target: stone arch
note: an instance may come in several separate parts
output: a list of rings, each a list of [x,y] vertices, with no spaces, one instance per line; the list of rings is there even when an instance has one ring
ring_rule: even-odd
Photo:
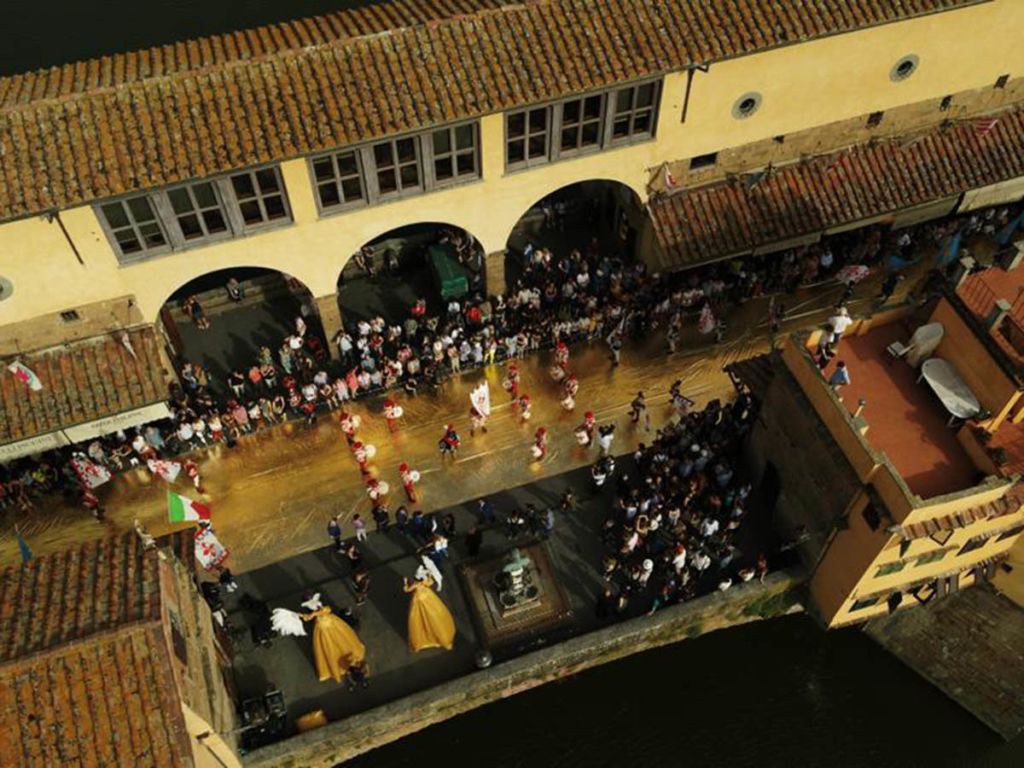
[[[438,247],[443,259],[459,277],[464,279],[467,296],[484,292],[486,281],[485,249],[479,239],[463,227],[442,221],[426,220],[383,228],[360,247],[370,249],[369,259],[362,260],[373,267],[373,274],[367,272],[352,254],[339,271],[337,301],[342,318],[347,322],[380,315],[392,322],[402,322],[417,299],[425,298],[429,305],[441,302],[442,296],[430,255]]]
[[[523,257],[526,245],[550,248],[557,255],[564,255],[568,249],[577,248],[582,251],[589,246],[592,238],[599,241],[599,249],[603,254],[631,258],[638,257],[648,218],[641,194],[629,183],[611,178],[591,178],[555,185],[527,206],[510,226],[503,253],[505,257],[500,267],[507,281],[516,279],[524,264]]]
[[[156,323],[166,342],[168,355],[175,364],[184,361],[205,364],[221,390],[230,370],[249,368],[253,365],[261,346],[267,346],[275,354],[287,335],[295,331],[296,318],[302,316],[308,327],[307,337],[314,336],[327,359],[330,351],[318,318],[315,298],[307,283],[275,267],[239,265],[213,269],[191,277],[168,294],[158,312]],[[184,300],[195,295],[209,323],[209,329],[200,328],[183,310]],[[237,301],[229,295],[226,285],[232,276],[239,282],[243,294]]]

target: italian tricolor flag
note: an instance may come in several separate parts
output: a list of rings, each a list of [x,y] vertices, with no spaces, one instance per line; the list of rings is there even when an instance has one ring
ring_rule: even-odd
[[[205,520],[210,520],[210,511],[208,507],[178,494],[168,491],[168,497],[170,522],[181,522]]]

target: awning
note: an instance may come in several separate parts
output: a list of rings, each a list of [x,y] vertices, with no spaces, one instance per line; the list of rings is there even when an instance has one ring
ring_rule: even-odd
[[[0,369],[0,460],[8,460],[165,417],[167,392],[155,328],[147,326],[116,334],[94,337],[4,360]],[[15,361],[21,364],[22,379],[7,368]]]
[[[1016,201],[1024,197],[1024,176],[991,185],[965,193],[958,210],[964,212],[977,209]]]

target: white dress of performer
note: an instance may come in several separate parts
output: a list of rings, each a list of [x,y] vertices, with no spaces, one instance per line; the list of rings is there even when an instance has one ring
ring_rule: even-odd
[[[485,381],[472,390],[469,397],[473,408],[481,414],[485,423],[491,412],[489,389],[488,383]]]
[[[598,430],[598,443],[602,453],[609,453],[614,436],[614,429],[608,428]]]
[[[419,582],[429,577],[433,579],[438,593],[442,591],[443,577],[437,566],[431,558],[426,555],[420,555],[421,564],[417,569],[415,577]]]

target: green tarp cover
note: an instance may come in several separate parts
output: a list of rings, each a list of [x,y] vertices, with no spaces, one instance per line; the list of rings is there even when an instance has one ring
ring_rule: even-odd
[[[443,299],[460,298],[468,293],[469,283],[469,273],[467,269],[459,264],[452,251],[447,245],[435,245],[428,248],[428,256],[434,276],[439,286],[440,292]]]

